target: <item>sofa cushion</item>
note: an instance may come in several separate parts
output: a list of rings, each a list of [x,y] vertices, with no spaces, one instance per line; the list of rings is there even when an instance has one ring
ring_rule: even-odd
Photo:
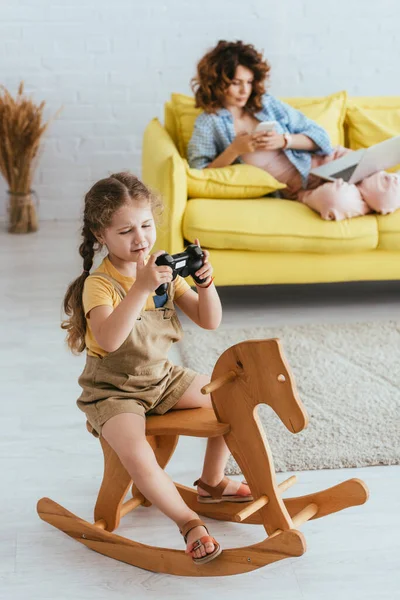
[[[195,108],[194,97],[173,93],[171,96],[171,104],[174,112],[176,123],[176,127],[178,138],[178,149],[182,157],[187,157],[187,147],[193,132],[194,124],[197,116],[203,112],[201,108]]]
[[[346,134],[349,147],[355,150],[368,147],[400,134],[400,95],[399,97],[367,98],[350,98],[347,109],[346,118]],[[400,165],[396,165],[388,171],[399,171]]]
[[[347,97],[346,91],[342,91],[324,97],[304,98],[282,98],[280,99],[301,112],[321,126],[328,132],[332,145],[344,145],[345,140],[344,133],[344,124],[346,115]]]
[[[271,198],[262,198],[249,200],[192,199],[187,204],[183,221],[183,236],[192,243],[197,236],[201,244],[206,248],[263,251],[317,253],[341,253],[358,252],[376,249],[379,240],[375,215],[371,215],[335,222],[322,220],[319,215],[303,204],[293,201]]]
[[[264,170],[251,165],[239,164],[229,166],[221,168],[200,169],[191,169],[185,160],[187,177],[188,195],[189,198],[216,198],[220,199],[253,198],[266,195],[278,190],[286,187],[286,185],[280,182]]]
[[[376,215],[379,235],[379,243],[378,248],[381,250],[396,251],[400,251],[400,210],[398,210],[393,213],[388,215]]]
[[[325,97],[295,98],[282,98],[282,100],[302,112],[308,117],[314,120],[328,131],[333,145],[344,143],[344,124],[346,109],[347,93],[343,91]],[[195,107],[193,97],[175,93],[171,95],[171,107],[175,115],[177,136],[178,140],[178,148],[181,156],[186,157],[187,150],[187,146],[191,138],[196,118],[203,110]]]

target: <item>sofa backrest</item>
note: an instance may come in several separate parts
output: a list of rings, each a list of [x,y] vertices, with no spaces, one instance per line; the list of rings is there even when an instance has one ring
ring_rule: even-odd
[[[178,141],[178,136],[176,120],[174,109],[171,101],[167,101],[164,106],[164,126],[166,130],[170,136],[177,148],[179,144]]]
[[[346,115],[347,95],[345,90],[325,97],[293,98],[280,98],[285,102],[304,113],[308,117],[314,120],[328,131],[333,145],[344,144],[345,140],[344,124]],[[165,104],[165,127],[176,145],[182,157],[186,158],[187,146],[191,137],[195,121],[202,110],[195,107],[193,97],[180,94],[172,94],[170,101]]]

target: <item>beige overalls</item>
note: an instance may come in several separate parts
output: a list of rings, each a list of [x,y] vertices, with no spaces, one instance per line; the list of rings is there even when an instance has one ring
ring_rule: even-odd
[[[101,435],[101,428],[106,421],[117,414],[126,413],[133,413],[143,416],[150,414],[163,414],[172,408],[178,401],[197,375],[193,370],[174,365],[166,358],[172,343],[181,340],[183,331],[173,304],[174,286],[173,281],[168,288],[168,299],[165,305],[154,310],[142,310],[136,321],[134,328],[122,345],[115,351],[109,353],[102,358],[87,355],[85,367],[78,381],[83,391],[77,402],[78,407],[85,413],[87,419],[97,433]],[[127,294],[120,284],[108,274],[96,272],[96,277],[100,276],[110,281],[115,287],[122,300]]]

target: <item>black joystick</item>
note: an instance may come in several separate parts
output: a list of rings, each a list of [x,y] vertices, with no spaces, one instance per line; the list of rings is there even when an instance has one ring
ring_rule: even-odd
[[[204,255],[200,247],[194,244],[190,244],[185,250],[184,252],[172,255],[166,253],[157,257],[155,264],[159,266],[165,265],[172,268],[173,276],[173,280],[179,275],[183,277],[192,276],[196,283],[203,284],[205,280],[195,276],[195,272],[203,265],[203,261]],[[162,296],[167,292],[168,284],[164,283],[159,286],[155,291],[157,295]]]

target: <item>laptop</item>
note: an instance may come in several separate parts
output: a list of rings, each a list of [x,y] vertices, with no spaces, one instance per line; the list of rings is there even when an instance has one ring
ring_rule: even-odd
[[[400,163],[400,136],[396,136],[366,149],[361,149],[350,153],[329,163],[323,165],[311,170],[310,173],[328,181],[334,181],[338,179],[343,179],[346,183],[355,184],[367,177],[379,171],[390,168]]]

